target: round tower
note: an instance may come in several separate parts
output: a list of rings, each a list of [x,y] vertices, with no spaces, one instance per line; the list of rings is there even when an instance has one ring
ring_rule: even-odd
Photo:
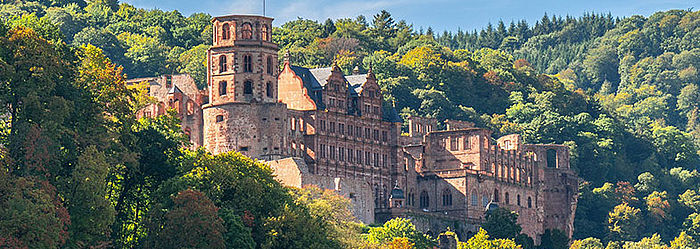
[[[272,41],[272,18],[262,16],[240,15],[213,17],[213,45],[208,51],[208,75],[209,103],[203,106],[204,136],[204,147],[214,154],[235,150],[239,151],[248,156],[263,159],[271,159],[285,154],[287,110],[285,105],[277,102],[277,77],[279,72],[277,55],[278,47]]]

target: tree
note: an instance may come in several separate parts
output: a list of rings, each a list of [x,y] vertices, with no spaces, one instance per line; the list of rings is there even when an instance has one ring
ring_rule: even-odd
[[[636,208],[630,206],[626,203],[622,203],[614,207],[613,211],[610,212],[608,216],[608,223],[609,235],[612,240],[633,240],[637,238],[639,230],[638,230],[641,225],[641,221],[639,215],[640,210]]]
[[[390,242],[395,238],[407,238],[411,243],[415,244],[415,248],[421,249],[422,248],[429,248],[435,243],[428,236],[417,231],[415,227],[409,219],[401,218],[395,218],[388,221],[381,227],[370,227],[367,239],[371,244],[378,245]]]
[[[513,239],[520,234],[522,228],[517,222],[518,214],[514,212],[508,210],[504,208],[500,208],[488,211],[486,215],[485,221],[481,227],[489,233],[492,237],[499,239]]]
[[[541,242],[539,248],[546,249],[564,249],[568,248],[569,242],[569,237],[562,231],[558,229],[546,229],[544,233],[541,237]]]
[[[192,190],[186,190],[177,194],[173,199],[173,206],[171,210],[166,213],[162,231],[157,234],[158,238],[155,244],[155,248],[226,248],[222,234],[226,231],[223,225],[223,221],[217,214],[218,208],[205,195],[198,191]]]
[[[507,239],[501,239],[489,240],[489,236],[485,230],[479,228],[479,231],[466,242],[458,242],[458,249],[469,249],[473,248],[486,249],[521,249],[521,247],[511,240]]]
[[[575,240],[571,245],[570,249],[603,249],[605,248],[603,244],[601,243],[600,239],[590,237],[582,240]]]

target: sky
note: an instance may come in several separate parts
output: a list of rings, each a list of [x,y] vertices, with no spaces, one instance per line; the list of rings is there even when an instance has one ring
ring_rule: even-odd
[[[554,14],[562,16],[569,15],[577,17],[585,13],[610,13],[614,16],[627,17],[634,15],[642,15],[647,16],[655,12],[672,9],[695,9],[700,6],[700,0],[531,0],[375,0],[267,0],[265,4],[265,15],[275,18],[274,25],[280,25],[287,21],[302,18],[323,21],[328,18],[335,19],[365,15],[369,21],[381,10],[388,10],[396,20],[405,20],[417,29],[431,27],[437,32],[448,31],[481,29],[491,23],[496,23],[501,19],[507,24],[512,21],[525,20],[532,25],[546,13],[550,15]],[[120,0],[135,6],[148,9],[177,10],[187,16],[193,13],[204,12],[213,16],[235,14],[252,14],[261,15],[263,11],[263,0]]]

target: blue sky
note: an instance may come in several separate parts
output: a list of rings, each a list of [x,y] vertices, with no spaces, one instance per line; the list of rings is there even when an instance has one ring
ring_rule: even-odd
[[[540,19],[544,13],[550,14],[579,16],[585,12],[610,13],[614,16],[628,16],[639,14],[647,16],[657,11],[673,9],[697,9],[700,5],[700,0],[569,0],[432,0],[323,0],[266,0],[266,15],[275,18],[275,26],[299,17],[323,21],[328,18],[334,19],[364,15],[371,21],[371,16],[384,9],[390,12],[396,20],[403,19],[417,27],[433,27],[436,31],[461,29],[466,30],[480,29],[490,23],[497,23],[500,19],[507,23],[513,20],[525,19],[531,24]],[[186,15],[197,12],[205,12],[214,16],[232,14],[262,14],[262,0],[120,0],[142,8],[168,10],[177,10]]]

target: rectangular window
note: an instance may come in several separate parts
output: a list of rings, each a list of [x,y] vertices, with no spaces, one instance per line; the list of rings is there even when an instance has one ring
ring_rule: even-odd
[[[450,150],[453,151],[457,151],[459,150],[458,137],[454,136],[456,137],[450,137]]]
[[[340,108],[344,108],[345,106],[345,102],[342,100],[338,100],[338,107]]]
[[[336,128],[335,124],[337,123],[333,122],[330,122],[330,128],[329,132],[331,133],[335,133],[335,126]]]
[[[336,158],[336,148],[337,147],[333,146],[328,147],[330,148],[330,153],[329,151],[330,159],[331,159],[335,160]]]
[[[380,166],[379,160],[380,160],[379,154],[377,153],[375,153],[373,154],[374,158],[374,165],[372,166],[378,166],[376,167]]]
[[[379,107],[375,106],[374,109],[374,114],[379,115],[380,114]]]
[[[339,128],[339,133],[342,135],[346,134],[345,133],[345,125],[341,123],[342,124],[338,124]]]
[[[382,141],[386,142],[388,139],[388,132],[386,131],[382,131]]]
[[[373,137],[375,141],[379,141],[379,130],[373,130]]]
[[[363,137],[362,136],[361,126],[360,128],[360,126],[356,126],[355,136],[359,138]]]
[[[324,158],[326,157],[326,153],[325,146],[324,144],[320,144],[319,147],[319,156],[320,158]]]
[[[465,151],[467,151],[471,149],[470,137],[468,136],[467,136],[463,138],[464,142],[464,146],[463,147]]]
[[[329,98],[329,105],[330,107],[334,107],[335,105],[335,99],[333,98]]]
[[[367,165],[371,165],[371,153],[369,152],[365,152],[365,164]]]
[[[339,161],[345,161],[345,149],[341,147],[338,148],[339,154]]]
[[[353,149],[349,148],[348,147],[347,152],[348,160],[346,161],[353,163],[354,161],[354,154]]]
[[[326,129],[326,124],[325,120],[320,120],[320,129],[321,131],[325,131]]]
[[[365,107],[365,112],[366,114],[370,114],[370,112],[371,106],[368,104],[366,104]]]
[[[362,164],[362,152],[361,150],[357,150],[356,153],[356,163],[358,164]]]
[[[348,125],[348,136],[353,136],[353,129],[354,129],[352,125]]]
[[[388,165],[388,156],[385,154],[383,154],[382,157],[382,167],[386,168]]]

